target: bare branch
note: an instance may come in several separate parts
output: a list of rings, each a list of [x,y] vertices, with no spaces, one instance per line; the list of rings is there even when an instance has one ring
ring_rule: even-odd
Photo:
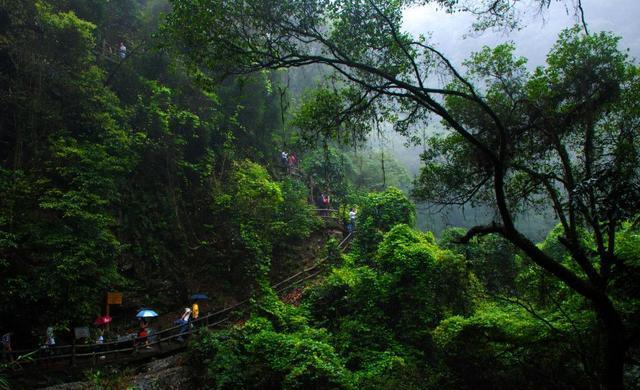
[[[585,17],[585,13],[582,4],[582,0],[577,0],[577,7],[579,11],[582,25],[586,35],[589,35],[589,33]]]

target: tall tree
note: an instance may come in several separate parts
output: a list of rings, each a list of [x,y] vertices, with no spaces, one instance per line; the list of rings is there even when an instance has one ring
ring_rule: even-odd
[[[0,254],[1,280],[4,287],[0,299],[3,326],[25,333],[24,322],[34,326],[57,323],[70,324],[98,313],[102,292],[122,284],[116,261],[121,246],[112,229],[117,222],[113,207],[119,202],[123,177],[135,162],[131,152],[132,138],[122,125],[123,118],[116,96],[103,86],[104,74],[94,63],[92,32],[96,26],[80,19],[73,12],[58,12],[45,2],[14,2],[2,10],[5,16],[1,50],[5,69],[1,83],[7,87],[1,97],[0,144]],[[38,318],[27,318],[38,312]]]
[[[508,55],[471,68],[466,76],[423,37],[414,37],[401,30],[403,8],[428,1],[330,0],[296,0],[276,2],[261,0],[228,1],[195,0],[175,2],[170,24],[176,38],[196,65],[230,74],[320,64],[332,68],[350,90],[334,99],[333,121],[340,125],[346,118],[366,112],[383,113],[399,111],[396,129],[402,132],[422,123],[428,114],[438,115],[454,135],[434,145],[436,157],[446,157],[442,165],[430,165],[423,178],[436,177],[447,180],[436,187],[448,192],[442,201],[464,203],[479,198],[495,206],[497,218],[493,224],[472,228],[464,239],[480,234],[499,233],[538,264],[590,302],[600,320],[605,336],[601,384],[608,389],[623,389],[624,358],[630,337],[621,312],[616,306],[611,286],[615,277],[623,277],[624,263],[615,255],[615,228],[637,208],[637,170],[633,168],[637,152],[635,103],[631,98],[637,89],[637,71],[617,49],[617,39],[605,34],[584,37],[575,30],[565,32],[549,57],[549,69],[538,71],[530,81],[516,61],[501,63]],[[562,239],[577,267],[567,267],[543,252],[514,226],[515,216],[528,202],[544,200],[550,203],[565,227]],[[489,8],[478,8],[486,26],[511,21],[511,1],[477,2]],[[596,251],[590,252],[575,232],[585,228],[595,237]],[[455,10],[458,2],[434,1]],[[416,191],[419,197],[430,198],[434,191]]]

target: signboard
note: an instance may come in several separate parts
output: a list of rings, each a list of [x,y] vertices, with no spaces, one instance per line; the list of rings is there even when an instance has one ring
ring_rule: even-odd
[[[89,328],[87,327],[75,327],[74,330],[75,338],[78,339],[85,338],[89,338],[90,336]]]
[[[120,305],[122,304],[123,294],[119,292],[111,292],[107,293],[107,304],[110,305]]]

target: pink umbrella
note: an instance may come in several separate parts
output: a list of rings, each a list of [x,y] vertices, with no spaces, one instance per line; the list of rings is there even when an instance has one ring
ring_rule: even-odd
[[[94,321],[94,325],[98,325],[98,326],[107,324],[111,322],[112,322],[112,317],[106,315],[104,316],[99,317]]]

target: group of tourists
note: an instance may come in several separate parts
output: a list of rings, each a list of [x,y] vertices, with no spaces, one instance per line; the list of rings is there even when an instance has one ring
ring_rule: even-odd
[[[286,169],[289,174],[296,172],[297,170],[298,165],[299,161],[295,153],[290,153],[286,151],[282,151],[280,157],[282,166]]]
[[[186,307],[181,315],[173,324],[179,325],[178,330],[179,334],[176,340],[180,342],[184,342],[184,336],[190,332],[190,328],[194,328],[194,323],[199,317],[200,311],[200,307],[197,299],[192,299],[191,307]],[[142,346],[147,349],[151,349],[150,342],[154,332],[150,327],[149,318],[141,317],[138,323],[137,331],[128,335],[117,337],[117,341],[133,340],[134,347]],[[48,356],[55,354],[56,340],[54,327],[48,326],[46,330],[43,341],[39,348],[41,356]],[[7,362],[14,361],[12,342],[13,333],[7,332],[0,337],[2,345],[2,361]],[[105,343],[105,332],[103,328],[98,327],[94,334],[94,337],[89,338],[85,336],[85,342],[90,343],[92,339],[95,344],[100,345]],[[208,299],[204,294],[200,294],[200,300],[204,299]],[[87,336],[90,334],[87,329]],[[100,356],[101,360],[104,357]]]
[[[186,307],[180,317],[174,321],[174,324],[179,326],[178,330],[179,334],[175,341],[183,342],[185,334],[189,333],[190,329],[194,327],[194,323],[199,317],[199,305],[197,300],[192,300],[192,304],[190,308]],[[144,344],[145,348],[150,349],[149,341],[150,331],[149,325],[146,318],[140,318],[139,327],[134,345],[139,345]]]
[[[319,214],[322,216],[328,216],[331,209],[331,197],[328,193],[322,192],[319,199]],[[355,230],[357,214],[356,208],[352,207],[348,213],[348,217],[342,221],[344,221],[347,233],[353,233]]]
[[[7,362],[13,362],[14,360],[12,344],[12,340],[13,332],[7,332],[0,337],[2,345],[2,361]],[[48,355],[52,353],[52,348],[56,346],[56,339],[54,333],[54,328],[50,326],[51,327],[47,327],[44,339],[44,344],[43,342],[39,349],[41,354]]]

